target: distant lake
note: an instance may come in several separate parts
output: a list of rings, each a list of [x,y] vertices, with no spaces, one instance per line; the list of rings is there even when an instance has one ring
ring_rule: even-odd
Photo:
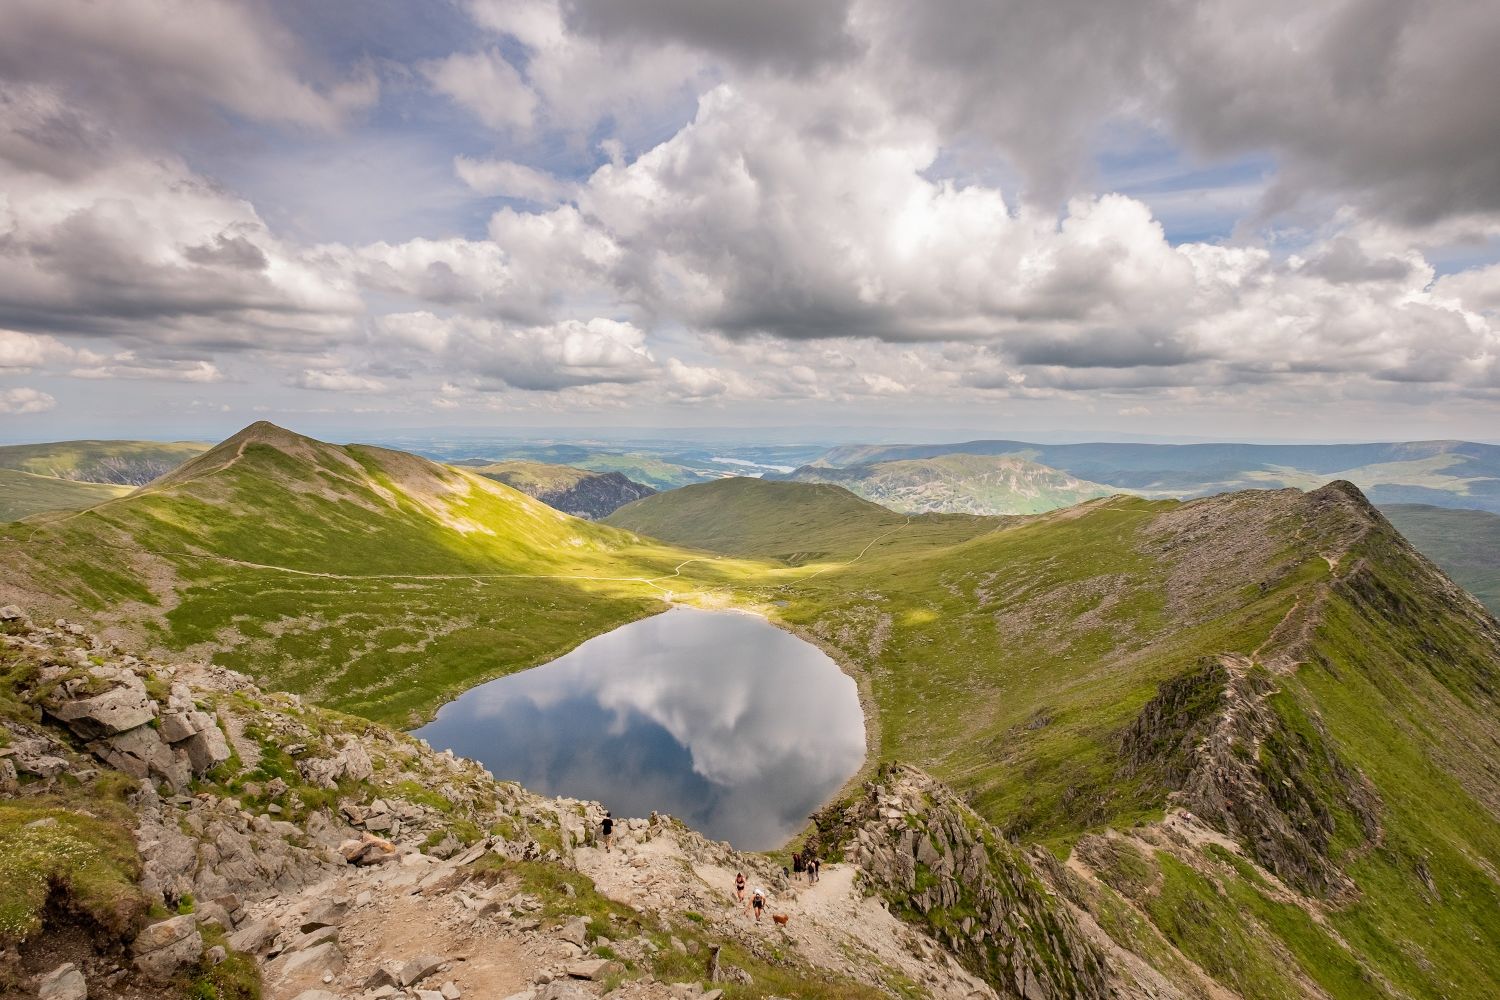
[[[861,766],[865,749],[863,718],[854,682],[822,651],[754,615],[677,607],[590,640],[548,664],[477,686],[439,710],[434,721],[414,733],[439,750],[446,749],[481,762],[500,779],[515,780],[537,793],[599,800],[621,818],[668,812],[713,839],[727,840],[742,850],[765,850],[781,846]]]

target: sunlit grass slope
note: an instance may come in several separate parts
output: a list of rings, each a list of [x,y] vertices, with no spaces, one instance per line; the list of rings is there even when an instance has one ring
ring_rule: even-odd
[[[604,520],[606,524],[684,545],[727,555],[776,560],[793,566],[852,560],[879,538],[903,550],[931,549],[995,530],[1002,521],[966,515],[927,515],[908,517],[860,498],[840,486],[780,482],[749,478],[732,478],[685,487],[626,505]]]
[[[50,595],[132,625],[163,651],[188,650],[337,708],[404,725],[473,683],[552,658],[590,636],[659,609],[677,565],[693,555],[567,516],[490,479],[375,447],[327,445],[259,423],[129,497],[78,514],[47,517],[10,528],[2,547],[13,597],[34,604]]]
[[[81,509],[129,493],[131,487],[87,482],[78,482],[0,468],[0,522],[10,521],[49,511]]]

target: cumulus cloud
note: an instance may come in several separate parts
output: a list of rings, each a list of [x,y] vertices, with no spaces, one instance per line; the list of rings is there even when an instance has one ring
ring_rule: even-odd
[[[468,0],[467,7],[478,26],[525,48],[526,79],[548,123],[586,135],[607,118],[618,134],[633,138],[660,134],[663,117],[675,109],[688,115],[696,96],[695,83],[716,77],[709,54],[675,42],[603,38],[574,29],[560,0]]]
[[[153,132],[200,122],[210,113],[226,112],[249,119],[328,129],[339,125],[351,112],[370,106],[379,94],[376,79],[367,69],[347,78],[312,82],[295,62],[302,47],[261,5],[214,0],[113,0],[105,5],[79,0],[11,0],[0,6],[0,59],[6,81],[57,88],[74,102],[109,111],[111,119],[125,118],[137,129]]]
[[[0,413],[15,415],[25,415],[45,412],[52,409],[57,405],[54,397],[44,392],[28,387],[17,387],[0,390]]]
[[[335,334],[360,307],[354,289],[318,251],[290,247],[273,235],[252,206],[195,173],[177,157],[145,153],[115,139],[98,121],[71,108],[53,93],[0,87],[0,245],[0,323],[11,328],[82,334],[136,336],[152,341],[220,347],[295,340],[311,332]],[[25,154],[41,135],[81,137],[66,176]]]
[[[656,318],[736,339],[816,340],[863,337],[892,342],[943,341],[989,343],[1011,368],[1056,385],[1172,384],[1214,365],[1259,378],[1306,372],[1358,371],[1376,378],[1427,381],[1486,379],[1484,359],[1497,350],[1497,333],[1482,316],[1427,288],[1434,274],[1419,253],[1366,247],[1356,236],[1340,232],[1302,255],[1282,258],[1263,248],[1170,243],[1144,203],[1119,195],[1073,199],[1061,218],[1009,203],[997,189],[928,178],[938,147],[932,135],[877,113],[849,114],[846,97],[817,98],[788,88],[777,101],[722,86],[705,96],[694,122],[632,162],[605,164],[576,193],[576,204],[537,214],[499,213],[492,219],[489,251],[454,242],[426,250],[427,267],[406,266],[401,273],[430,276],[434,258],[447,261],[435,300],[498,314],[524,303],[530,316],[569,296],[614,294]],[[889,392],[900,381],[884,375],[864,387]],[[407,257],[418,247],[383,250],[387,260]],[[1100,369],[1092,375],[1062,378],[1057,371]]]
[[[465,372],[493,385],[528,390],[551,390],[605,383],[633,383],[651,377],[657,364],[645,345],[645,333],[634,325],[609,319],[567,320],[541,326],[520,326],[466,316],[442,317],[426,312],[382,316],[378,326],[377,343],[417,349],[445,366],[446,370]]]
[[[82,367],[72,369],[68,374],[75,378],[90,379],[137,379],[199,383],[212,383],[224,381],[224,377],[216,365],[206,360],[144,360],[127,351]]]
[[[364,393],[380,391],[386,387],[380,380],[352,373],[342,369],[321,370],[305,369],[292,379],[290,384],[298,388],[322,391]]]
[[[848,4],[844,2],[807,3],[802,0],[765,0],[751,5],[731,0],[572,0],[562,8],[568,28],[582,35],[616,44],[631,42],[659,48],[665,40],[721,56],[737,64],[804,72],[827,61],[852,54],[858,44],[847,28]]]
[[[419,69],[435,89],[446,95],[473,114],[484,124],[495,129],[530,127],[536,103],[535,97],[518,72],[497,49],[471,53],[458,53],[422,64]]]
[[[47,362],[72,360],[87,352],[80,352],[68,347],[54,337],[29,334],[11,330],[0,329],[0,369],[14,369],[27,370],[41,366]]]
[[[543,171],[507,160],[480,160],[460,155],[454,159],[455,172],[463,182],[476,192],[488,195],[496,195],[539,202],[551,202],[564,198],[571,189],[570,185]]]
[[[474,31],[380,63],[406,104],[381,109],[382,136],[416,109],[427,171],[449,200],[471,208],[362,244],[301,241],[303,216],[241,197],[192,152],[209,126],[255,155],[261,145],[337,143],[381,91],[372,72],[323,38],[324,52],[282,24],[307,23],[274,6],[134,0],[107,5],[19,0],[0,13],[0,368],[98,379],[219,380],[239,353],[284,385],[463,405],[614,406],[804,400],[827,404],[1112,395],[1111,414],[1215,392],[1329,389],[1411,399],[1444,390],[1479,397],[1500,391],[1500,270],[1490,262],[1441,277],[1432,263],[1500,233],[1499,11],[1461,0],[1340,0],[1320,6],[1228,0],[1126,4],[862,0],[744,5],[708,0],[465,0]],[[1102,144],[1145,134],[1183,159],[1268,158],[1267,181],[1194,189],[1242,226],[1222,242],[1174,242],[1142,199],[1095,189],[1089,165]]]
[[[819,90],[880,100],[891,113],[928,121],[951,147],[977,142],[1020,168],[1032,196],[1049,204],[1078,192],[1090,179],[1089,161],[1104,131],[1118,123],[1163,132],[1207,158],[1272,153],[1281,167],[1264,209],[1283,210],[1319,193],[1357,200],[1368,213],[1419,226],[1456,216],[1500,214],[1500,106],[1489,97],[1500,90],[1500,15],[1493,6],[1461,0],[1342,0],[1313,6],[1286,0],[1209,0],[1186,7],[1168,0],[1102,6],[1089,0],[1037,4],[1016,0],[937,0],[923,5],[891,0],[820,4],[689,3],[684,0],[471,0],[475,23],[529,47],[528,73],[550,114],[585,131],[628,106],[662,113],[677,88],[734,75],[748,85],[766,77],[816,78]]]

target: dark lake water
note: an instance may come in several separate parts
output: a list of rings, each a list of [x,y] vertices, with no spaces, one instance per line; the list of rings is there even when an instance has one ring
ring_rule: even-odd
[[[518,781],[535,792],[601,801],[618,816],[647,816],[652,810],[669,813],[709,836],[748,850],[771,849],[786,841],[860,767],[864,753],[864,725],[855,684],[822,651],[750,614],[676,608],[594,638],[549,664],[480,685],[440,709],[433,722],[414,733],[434,746],[481,762],[499,778]]]

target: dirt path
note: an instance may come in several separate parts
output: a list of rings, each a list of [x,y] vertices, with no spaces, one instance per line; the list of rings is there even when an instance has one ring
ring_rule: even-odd
[[[686,843],[670,832],[638,844],[627,840],[611,853],[585,847],[576,852],[576,862],[604,894],[635,907],[698,912],[713,929],[737,939],[794,951],[811,964],[880,987],[882,978],[901,977],[926,989],[931,997],[958,1000],[992,1000],[997,996],[991,988],[965,971],[934,941],[889,913],[878,898],[866,895],[856,882],[857,869],[849,865],[827,865],[818,884],[795,881],[783,885],[779,871],[760,856],[700,850],[690,834]],[[769,890],[769,902],[760,922],[732,893],[737,870],[745,872],[750,888],[760,884]],[[776,924],[772,915],[786,915],[786,925]]]
[[[833,569],[842,569],[853,565],[861,560],[873,546],[885,538],[906,529],[911,523],[912,517],[908,515],[903,523],[878,535],[865,545],[857,555],[852,559],[842,563],[832,564],[807,575],[792,582],[792,586],[803,583]]]

